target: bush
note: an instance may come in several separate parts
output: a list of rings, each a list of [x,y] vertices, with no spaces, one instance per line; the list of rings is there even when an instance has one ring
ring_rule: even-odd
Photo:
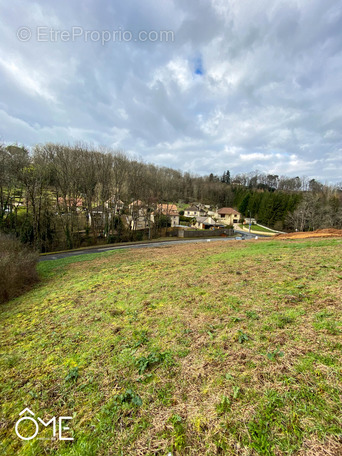
[[[38,274],[36,269],[36,265],[39,257],[38,253],[33,251],[27,247],[20,243],[20,241],[13,237],[8,235],[0,234],[0,303],[6,302],[14,297],[18,296],[28,290],[32,284],[38,281]]]

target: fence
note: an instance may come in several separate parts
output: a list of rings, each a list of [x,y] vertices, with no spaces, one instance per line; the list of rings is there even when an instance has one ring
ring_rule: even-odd
[[[190,238],[194,237],[198,238],[202,237],[204,238],[220,236],[225,237],[234,236],[234,230],[232,229],[226,229],[204,230],[187,230],[179,229],[178,232],[178,237],[185,238]]]

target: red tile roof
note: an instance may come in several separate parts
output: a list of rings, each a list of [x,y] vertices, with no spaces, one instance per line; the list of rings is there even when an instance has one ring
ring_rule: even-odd
[[[178,209],[177,211],[177,206],[173,204],[158,204],[157,207],[156,211],[153,213],[161,213],[165,215],[172,216],[178,216],[179,214]]]
[[[81,207],[83,204],[83,200],[80,198],[76,198],[78,199],[66,197],[66,199],[63,198],[65,197],[58,197],[58,203],[61,204],[69,204],[74,206]]]
[[[168,211],[168,212],[173,211],[179,212],[177,210],[177,206],[174,204],[158,204],[157,206],[157,210]]]

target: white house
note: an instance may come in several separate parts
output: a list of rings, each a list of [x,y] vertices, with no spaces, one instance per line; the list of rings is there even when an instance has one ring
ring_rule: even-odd
[[[196,218],[196,222],[194,226],[199,229],[209,229],[215,227],[216,224],[214,219],[211,217],[203,216],[205,217],[198,217]]]
[[[177,206],[173,204],[158,204],[155,211],[151,214],[151,219],[154,223],[154,218],[157,213],[162,214],[169,217],[171,222],[171,226],[173,227],[177,225],[179,225],[179,213],[177,209]]]
[[[220,223],[227,225],[232,225],[235,223],[239,223],[240,219],[241,219],[241,215],[239,212],[232,208],[228,207],[220,208],[217,212],[216,217]]]
[[[189,217],[202,217],[206,215],[206,211],[199,207],[193,205],[189,207],[184,210],[184,216]]]

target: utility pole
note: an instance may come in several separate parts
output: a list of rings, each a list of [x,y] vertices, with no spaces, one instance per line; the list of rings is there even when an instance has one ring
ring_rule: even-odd
[[[251,230],[251,213],[249,210],[249,234]]]

